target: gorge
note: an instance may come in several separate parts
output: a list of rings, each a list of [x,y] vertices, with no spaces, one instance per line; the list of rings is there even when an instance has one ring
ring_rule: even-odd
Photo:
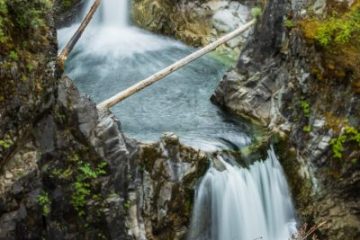
[[[1,114],[0,239],[182,239],[205,240],[260,239],[281,240],[290,239],[306,223],[313,227],[323,222],[315,232],[319,239],[357,239],[359,235],[359,211],[357,190],[359,185],[359,148],[355,138],[343,140],[348,144],[341,153],[351,159],[340,168],[332,158],[331,140],[338,136],[355,136],[359,122],[359,98],[357,90],[357,72],[347,65],[347,82],[326,84],[315,80],[320,77],[310,69],[309,56],[314,60],[324,56],[314,42],[307,43],[299,27],[289,27],[288,18],[296,19],[306,4],[317,9],[320,1],[304,3],[276,0],[254,3],[246,1],[182,1],[176,3],[171,0],[149,1],[103,0],[100,7],[67,61],[64,74],[55,63],[56,54],[66,43],[91,5],[91,1],[75,1],[67,11],[54,13],[52,4],[37,0],[27,8],[49,13],[39,16],[45,25],[28,27],[31,34],[16,38],[12,34],[1,48],[9,55],[1,59],[2,78],[13,79],[15,70],[33,76],[12,87],[11,80],[1,87]],[[234,42],[194,62],[105,112],[96,110],[96,104],[194,51],[192,47],[171,37],[177,38],[196,47],[203,45],[218,35],[231,30],[233,21],[238,25],[251,18],[251,7],[262,6],[263,12],[255,28]],[[5,32],[17,31],[14,15],[28,11],[4,1],[7,11],[0,14],[9,25]],[[332,96],[334,87],[338,87],[335,99],[343,104],[344,112],[337,104],[327,103],[321,97]],[[35,48],[26,42],[27,37],[36,39],[43,47]],[[339,132],[330,126],[332,122],[345,127]],[[335,3],[329,1],[322,7],[322,14]],[[348,6],[358,12],[358,0]],[[27,98],[20,95],[25,88],[30,89]],[[237,55],[241,51],[236,67],[232,54]],[[336,113],[337,120],[329,120],[328,116]],[[59,26],[55,35],[54,15]],[[316,90],[323,95],[315,97],[311,93]],[[37,71],[31,73],[29,61]],[[12,46],[20,57],[14,58]],[[55,1],[55,11],[62,4]],[[70,10],[76,13],[65,18]],[[339,177],[336,183],[331,173]],[[40,36],[46,31],[47,40]],[[146,25],[142,16],[148,17]],[[340,118],[349,119],[343,123]]]

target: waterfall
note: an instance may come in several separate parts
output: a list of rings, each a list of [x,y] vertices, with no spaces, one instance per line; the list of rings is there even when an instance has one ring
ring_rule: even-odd
[[[288,240],[295,231],[295,221],[294,210],[282,168],[275,155],[273,149],[268,150],[268,158],[264,161],[258,161],[254,163],[248,168],[240,168],[230,164],[220,159],[227,169],[223,171],[219,171],[212,166],[203,178],[196,192],[191,228],[188,239],[191,240],[253,240],[257,239],[276,240]]]
[[[287,240],[294,230],[295,221],[294,212],[284,173],[272,149],[269,149],[267,160],[254,162],[249,168],[241,168],[218,157],[227,170],[219,172],[215,167],[211,167],[204,176],[196,192],[192,220],[188,240]],[[125,104],[114,107],[111,111],[119,117],[126,134],[144,140],[156,140],[163,131],[174,131],[190,146],[201,146],[203,150],[210,152],[231,148],[238,149],[251,142],[251,138],[245,130],[247,126],[227,117],[208,101],[209,97],[225,72],[226,68],[208,56],[194,62],[189,66],[169,76],[167,81],[161,82],[127,100]],[[103,0],[94,20],[86,30],[67,62],[66,73],[74,80],[81,91],[88,94],[97,102],[101,101],[128,87],[185,56],[195,50],[170,38],[162,37],[128,25],[128,0]],[[63,47],[78,27],[79,22],[70,27],[58,30],[59,50]],[[84,13],[92,6],[94,0],[88,0]]]
[[[102,20],[102,24],[106,26],[110,26],[119,28],[126,27],[128,24],[128,0],[104,0],[102,3],[101,8]]]

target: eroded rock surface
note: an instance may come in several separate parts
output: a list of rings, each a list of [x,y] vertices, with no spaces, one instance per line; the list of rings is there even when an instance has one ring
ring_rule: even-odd
[[[206,154],[202,152],[180,144],[178,137],[170,132],[162,136],[160,142],[152,144],[141,145],[139,150],[134,157],[134,163],[137,167],[134,170],[132,175],[134,179],[132,187],[129,193],[129,214],[128,221],[130,225],[130,231],[136,239],[184,239],[187,232],[191,217],[195,186],[199,179],[205,172],[209,164],[208,159]]]

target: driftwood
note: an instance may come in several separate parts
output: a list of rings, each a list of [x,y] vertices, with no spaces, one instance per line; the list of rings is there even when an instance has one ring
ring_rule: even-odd
[[[101,2],[101,0],[95,0],[91,8],[81,23],[79,27],[72,37],[66,45],[58,56],[58,62],[61,67],[63,67],[66,60],[68,56],[73,49],[75,45],[82,35],[86,28],[90,22],[94,14],[98,8]]]
[[[256,20],[254,19],[249,22],[241,26],[232,32],[224,36],[210,44],[199,50],[178,61],[162,70],[147,78],[141,81],[125,90],[106,100],[97,105],[98,109],[109,108],[115,105],[121,101],[134,94],[147,87],[160,80],[191,62],[206,54],[215,49],[222,44],[230,40],[239,35],[255,24]]]

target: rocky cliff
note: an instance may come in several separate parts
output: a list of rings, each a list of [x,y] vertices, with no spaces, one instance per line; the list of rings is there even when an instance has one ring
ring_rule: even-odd
[[[267,2],[262,16],[257,25],[253,36],[249,41],[241,54],[237,66],[227,73],[212,96],[212,100],[229,111],[236,113],[266,127],[277,136],[279,153],[288,176],[298,208],[300,218],[305,222],[328,222],[320,230],[319,237],[326,239],[358,239],[360,235],[359,203],[359,167],[360,147],[359,134],[360,114],[359,77],[358,66],[360,62],[359,37],[359,1],[295,1],[271,0]]]
[[[142,144],[123,135],[120,123],[110,112],[98,112],[95,105],[89,98],[81,96],[69,78],[63,76],[56,63],[57,48],[53,9],[61,10],[65,6],[53,5],[52,1],[39,0],[29,2],[0,0],[0,34],[1,48],[0,125],[0,239],[145,239],[182,239],[188,226],[192,207],[191,200],[197,179],[204,173],[208,163],[207,156],[203,153],[181,145],[176,136],[169,134],[163,137],[160,142],[150,145]]]

